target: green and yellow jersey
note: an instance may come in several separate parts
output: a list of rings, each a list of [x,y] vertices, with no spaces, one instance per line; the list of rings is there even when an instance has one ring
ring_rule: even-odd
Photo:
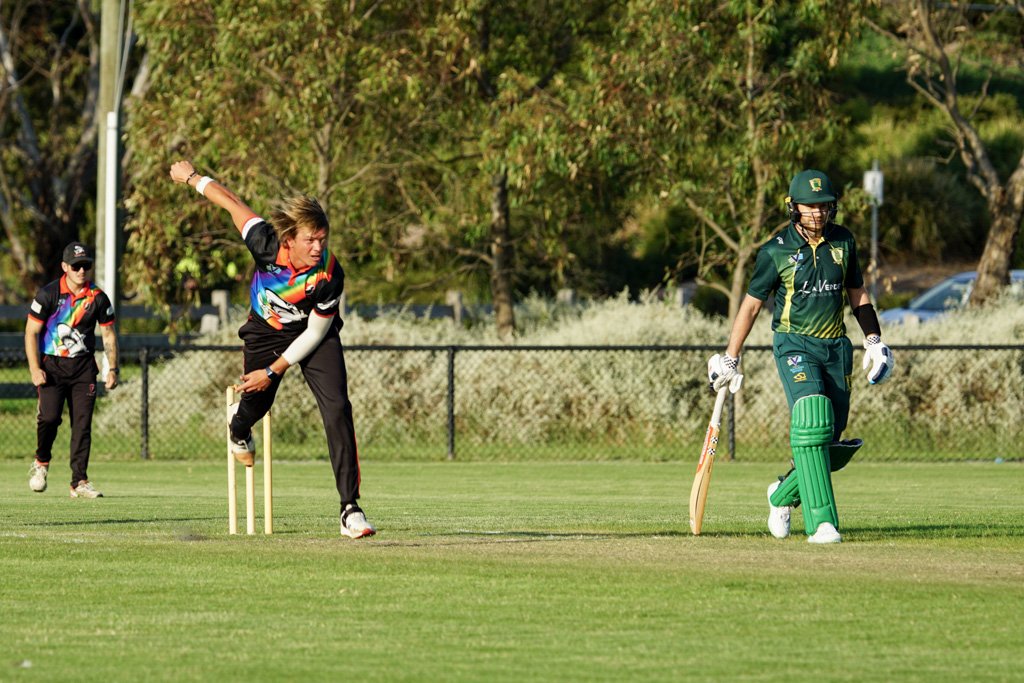
[[[772,328],[774,332],[800,334],[824,339],[837,338],[845,335],[844,313],[847,300],[846,289],[863,287],[863,277],[857,258],[854,236],[842,226],[830,225],[825,229],[823,241],[813,248],[799,233],[792,223],[760,247],[747,293],[764,302],[774,291],[775,301]]]

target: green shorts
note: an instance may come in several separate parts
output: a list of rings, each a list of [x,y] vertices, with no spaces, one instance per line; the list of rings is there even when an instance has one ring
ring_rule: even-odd
[[[848,423],[853,362],[852,342],[845,336],[832,339],[823,339],[797,334],[776,332],[773,341],[773,350],[779,374],[791,411],[796,400],[811,395],[822,394],[831,400],[835,418],[833,441],[839,440]]]

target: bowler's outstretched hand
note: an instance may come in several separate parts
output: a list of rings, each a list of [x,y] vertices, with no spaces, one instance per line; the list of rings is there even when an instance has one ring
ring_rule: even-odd
[[[186,160],[182,160],[174,163],[170,169],[170,177],[174,182],[187,183],[188,179],[197,174],[192,163]]]

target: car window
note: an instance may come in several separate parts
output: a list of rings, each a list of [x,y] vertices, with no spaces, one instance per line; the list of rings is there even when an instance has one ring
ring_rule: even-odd
[[[966,282],[953,282],[944,283],[927,292],[917,299],[910,305],[910,309],[916,309],[932,311],[944,311],[960,307],[967,299],[972,283]]]

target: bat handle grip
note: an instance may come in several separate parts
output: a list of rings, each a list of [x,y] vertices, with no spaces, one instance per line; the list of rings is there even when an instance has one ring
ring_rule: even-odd
[[[726,397],[729,392],[729,386],[723,386],[717,393],[715,405],[711,421],[713,425],[717,426],[720,425],[722,412]]]

